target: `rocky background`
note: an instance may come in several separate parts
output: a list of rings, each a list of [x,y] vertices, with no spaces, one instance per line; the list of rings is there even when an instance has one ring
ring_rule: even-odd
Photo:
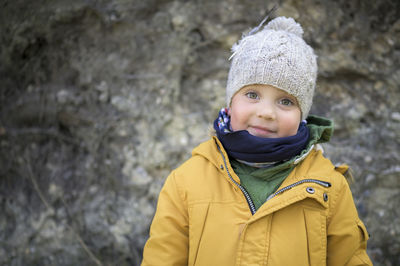
[[[230,46],[249,28],[257,25],[275,4],[278,8],[274,16],[291,16],[301,23],[305,31],[305,38],[314,48],[319,57],[318,86],[312,113],[334,118],[336,127],[332,142],[325,146],[326,154],[336,163],[346,162],[352,166],[355,176],[352,188],[359,212],[371,235],[367,250],[375,265],[400,265],[400,39],[400,2],[396,0],[358,1],[282,0],[278,1],[252,0],[195,1],[163,0],[34,0],[0,0],[0,265],[139,265],[159,191],[168,173],[190,156],[191,149],[208,137],[208,129],[224,102],[224,90],[229,66]]]

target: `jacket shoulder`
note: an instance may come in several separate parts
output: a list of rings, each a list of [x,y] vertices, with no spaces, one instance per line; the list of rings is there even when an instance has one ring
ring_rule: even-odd
[[[216,155],[216,151],[215,142],[211,139],[200,144],[192,150],[191,157],[184,162],[177,168],[174,171],[176,175],[181,176],[193,176],[193,174],[197,174],[201,172],[205,169],[210,167],[213,168],[213,167],[218,168],[218,160]]]

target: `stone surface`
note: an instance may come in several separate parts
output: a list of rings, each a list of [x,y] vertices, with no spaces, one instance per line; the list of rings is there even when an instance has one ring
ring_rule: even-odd
[[[335,134],[331,142],[324,146],[326,153],[335,163],[347,163],[353,168],[355,179],[352,189],[359,212],[371,235],[368,251],[375,265],[400,265],[400,259],[400,107],[400,4],[393,0],[363,1],[284,0],[280,1],[243,0],[201,1],[157,0],[141,1],[137,0],[87,1],[69,0],[43,1],[2,0],[0,11],[0,211],[0,265],[139,265],[159,190],[169,172],[190,156],[191,149],[208,137],[208,130],[218,111],[224,104],[224,92],[229,64],[230,48],[242,33],[260,22],[269,9],[278,4],[276,14],[294,17],[303,25],[306,40],[316,49],[319,66],[318,87],[311,113],[334,118]]]

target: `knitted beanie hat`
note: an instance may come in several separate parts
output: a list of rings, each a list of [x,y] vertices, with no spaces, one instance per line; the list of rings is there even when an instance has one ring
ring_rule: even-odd
[[[317,72],[317,67],[316,56],[310,46],[302,39],[303,31],[302,27],[291,18],[281,17],[277,17],[269,22],[262,30],[258,31],[266,19],[257,27],[244,36],[238,43],[233,45],[231,58],[233,58],[229,72],[226,91],[227,106],[230,106],[232,98],[236,92],[246,85],[259,84],[271,85],[284,91],[296,97],[300,107],[303,120],[307,117],[311,107],[316,82]]]

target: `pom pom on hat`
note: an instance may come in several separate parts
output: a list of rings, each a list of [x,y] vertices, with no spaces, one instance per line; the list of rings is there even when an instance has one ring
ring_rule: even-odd
[[[301,38],[302,38],[304,32],[300,24],[296,22],[293,18],[279,17],[273,20],[264,27],[264,29],[269,30],[283,31],[294,34]]]
[[[226,90],[226,96],[227,106],[230,106],[232,98],[236,92],[246,85],[259,84],[271,85],[277,88],[281,89],[294,96],[298,101],[302,114],[302,120],[307,117],[312,104],[312,100],[314,92],[317,74],[317,67],[316,56],[312,48],[302,39],[303,33],[302,27],[293,18],[279,17],[272,20],[260,31],[265,19],[255,28],[241,38],[237,43],[232,46],[232,62],[229,72]]]

